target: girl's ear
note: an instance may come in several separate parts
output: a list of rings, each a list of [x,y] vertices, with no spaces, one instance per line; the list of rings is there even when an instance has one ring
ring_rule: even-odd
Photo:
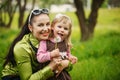
[[[33,28],[29,23],[28,26],[28,27],[31,32],[32,32]]]

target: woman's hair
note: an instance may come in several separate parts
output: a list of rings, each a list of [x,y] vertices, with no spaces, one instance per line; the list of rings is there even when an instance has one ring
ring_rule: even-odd
[[[15,38],[10,47],[7,55],[5,58],[5,63],[4,61],[3,68],[7,63],[11,62],[13,65],[14,67],[16,64],[14,57],[14,53],[13,51],[15,44],[16,46],[16,43],[22,39],[25,34],[29,34],[30,32],[29,27],[28,29],[28,24],[32,25],[32,20],[34,16],[37,16],[41,14],[45,14],[49,15],[49,13],[47,9],[35,9],[34,11],[33,9],[27,18],[26,22],[25,23],[21,30],[20,34]],[[40,12],[35,12],[38,11]]]
[[[14,67],[16,65],[15,59],[14,59],[14,54],[13,54],[14,52],[13,51],[15,44],[23,38],[24,35],[30,33],[30,31],[28,27],[28,17],[23,27],[22,28],[20,34],[15,38],[10,47],[7,56],[5,57],[5,62],[4,63],[3,66],[5,66],[8,62],[11,62],[13,64]],[[28,16],[29,17],[29,16]]]
[[[67,16],[62,14],[57,14],[53,21],[52,20],[51,27],[54,27],[56,23],[63,22],[64,24],[68,24],[69,26],[69,33],[66,39],[65,40],[67,46],[72,47],[71,38],[70,37],[72,30],[72,23],[71,19]],[[52,30],[50,36],[51,37],[55,36],[54,35]]]

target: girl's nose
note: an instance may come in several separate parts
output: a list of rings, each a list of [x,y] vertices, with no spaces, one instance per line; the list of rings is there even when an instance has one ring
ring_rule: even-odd
[[[61,28],[61,32],[64,32],[64,28]]]

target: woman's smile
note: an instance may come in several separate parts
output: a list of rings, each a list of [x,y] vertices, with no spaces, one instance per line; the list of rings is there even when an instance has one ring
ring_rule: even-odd
[[[43,33],[42,35],[45,37],[49,35],[49,33]]]

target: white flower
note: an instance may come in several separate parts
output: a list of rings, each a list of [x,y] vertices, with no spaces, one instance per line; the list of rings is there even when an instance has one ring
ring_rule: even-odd
[[[62,59],[67,59],[68,58],[67,53],[68,52],[60,52],[60,55]]]
[[[55,43],[60,42],[61,42],[61,37],[60,36],[56,36],[58,37],[54,38],[54,42],[57,42]]]

